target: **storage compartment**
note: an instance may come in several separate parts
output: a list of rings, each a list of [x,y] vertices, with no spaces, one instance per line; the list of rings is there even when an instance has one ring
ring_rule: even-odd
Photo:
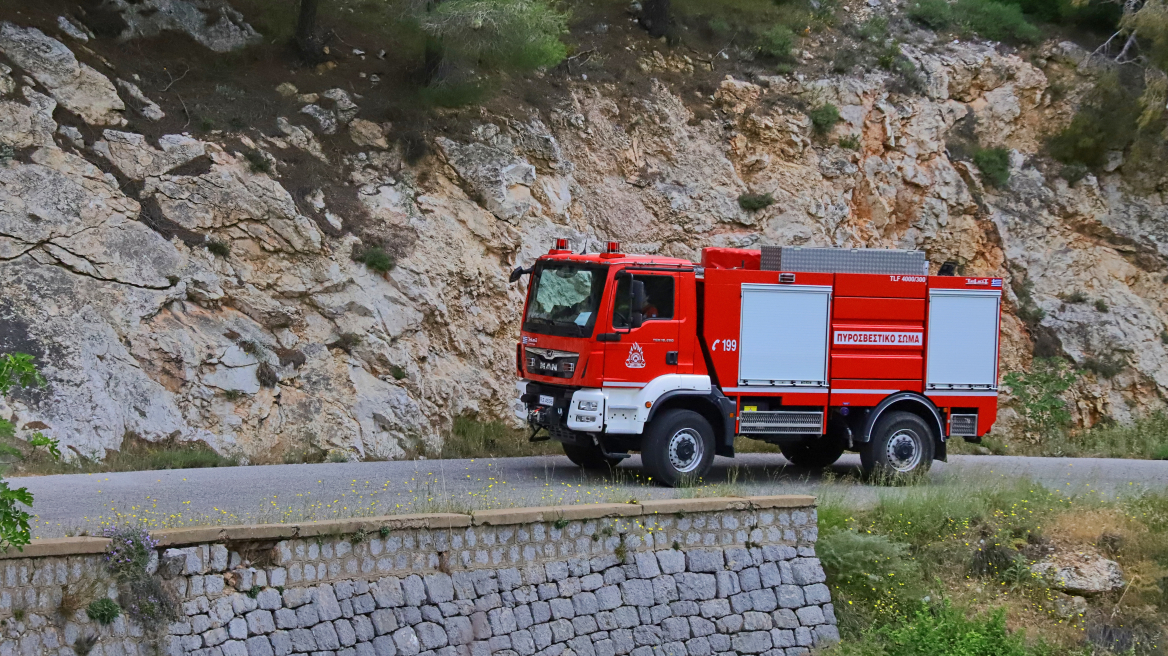
[[[826,387],[829,321],[831,293],[831,286],[743,284],[741,288],[742,299],[739,344],[739,386],[793,386]]]
[[[978,414],[974,413],[954,413],[950,415],[949,428],[949,436],[972,437],[977,437]]]
[[[926,390],[959,389],[997,389],[1000,292],[984,290],[932,289],[929,296],[929,309],[926,366]]]

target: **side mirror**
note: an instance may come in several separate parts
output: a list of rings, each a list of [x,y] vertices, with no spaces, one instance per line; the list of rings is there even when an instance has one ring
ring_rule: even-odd
[[[637,280],[633,280],[631,286],[631,301],[630,324],[631,328],[638,328],[642,326],[644,319],[643,313],[640,310],[646,303],[647,298],[644,281]]]
[[[519,281],[522,276],[530,274],[532,271],[532,269],[525,269],[522,267],[516,267],[511,273],[509,277],[509,283],[515,283]]]
[[[946,261],[941,266],[937,275],[940,276],[954,276],[956,273],[957,263],[953,261]]]

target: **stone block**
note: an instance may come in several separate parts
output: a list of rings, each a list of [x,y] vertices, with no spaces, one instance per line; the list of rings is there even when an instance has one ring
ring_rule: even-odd
[[[276,630],[274,618],[270,610],[261,610],[250,611],[245,617],[248,632],[252,635],[259,635],[271,633]]]
[[[806,626],[813,626],[826,623],[821,609],[817,606],[806,606],[795,611],[801,625]]]
[[[422,605],[426,599],[426,592],[424,583],[420,576],[416,575],[411,575],[402,580],[401,584],[404,595],[405,605],[415,607]]]
[[[794,584],[802,586],[818,583],[822,583],[826,580],[826,576],[818,558],[797,558],[791,561],[792,579]]]
[[[776,629],[771,630],[771,636],[774,647],[779,648],[787,648],[796,646],[794,631],[789,629]]]
[[[761,631],[755,632],[744,632],[731,636],[731,642],[733,650],[739,654],[758,654],[769,650],[772,646],[771,638],[769,632]]]
[[[778,589],[778,605],[783,608],[788,609],[800,608],[806,604],[803,589],[795,585],[781,585]]]
[[[699,602],[699,612],[703,618],[715,619],[730,614],[732,611],[730,603],[727,599],[713,599]]]
[[[445,647],[448,643],[448,637],[442,626],[429,622],[423,622],[414,627],[421,645],[422,649],[429,650]]]
[[[398,623],[395,614],[392,609],[379,609],[370,615],[371,622],[377,635],[386,635],[398,629]]]
[[[407,626],[397,630],[392,634],[394,644],[398,653],[402,656],[415,656],[421,652],[421,644],[416,633],[413,628]]]
[[[717,592],[717,597],[722,598],[727,598],[743,591],[740,581],[738,573],[727,571],[719,571],[715,573]]]
[[[813,643],[817,646],[834,644],[840,642],[840,637],[837,626],[825,624],[814,627],[813,631]]]
[[[275,656],[273,648],[267,636],[256,636],[248,639],[245,644],[248,656]]]
[[[397,652],[396,646],[391,636],[387,635],[383,635],[376,638],[371,642],[376,656],[396,656]]]
[[[686,553],[687,567],[688,571],[693,572],[708,573],[724,571],[725,563],[725,558],[722,549],[692,549]]]
[[[453,582],[451,576],[443,572],[435,572],[425,576],[424,582],[428,600],[432,604],[452,601],[454,598],[454,591]]]
[[[698,601],[716,598],[717,590],[716,579],[714,574],[702,573],[683,572],[675,575],[678,585],[679,599],[684,600],[693,600]]]
[[[665,641],[683,641],[691,638],[690,623],[687,618],[674,617],[670,617],[664,619],[661,623],[661,627]]]

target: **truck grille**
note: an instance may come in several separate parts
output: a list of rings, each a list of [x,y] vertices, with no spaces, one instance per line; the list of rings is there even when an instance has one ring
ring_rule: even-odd
[[[950,417],[950,436],[973,437],[977,437],[977,414],[952,414]]]
[[[753,411],[751,412],[742,412],[740,418],[740,434],[820,434],[822,430],[823,411]]]

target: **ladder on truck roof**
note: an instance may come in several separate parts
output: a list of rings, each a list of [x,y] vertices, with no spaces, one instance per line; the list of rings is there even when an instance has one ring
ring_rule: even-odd
[[[924,251],[915,251],[888,249],[857,249],[783,246],[761,246],[761,270],[818,273],[848,273],[910,275],[928,275],[928,264]]]

